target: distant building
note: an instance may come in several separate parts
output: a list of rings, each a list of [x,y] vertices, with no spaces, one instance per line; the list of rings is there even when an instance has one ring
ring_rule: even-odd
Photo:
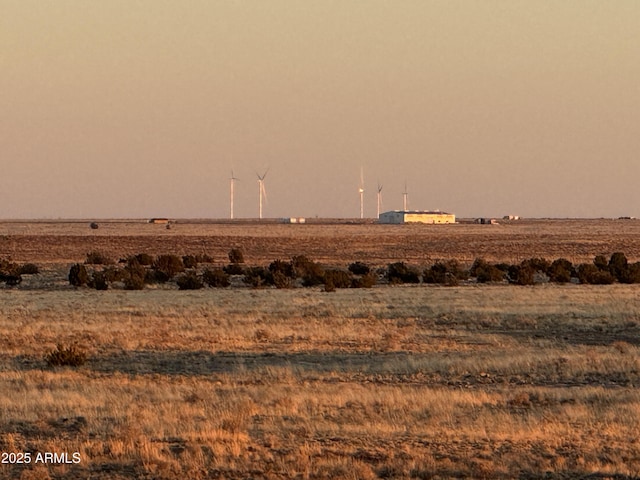
[[[494,225],[498,224],[497,220],[493,218],[477,218],[474,223],[490,225]]]
[[[401,224],[412,223],[435,224],[451,224],[456,222],[454,214],[438,211],[411,211],[397,210],[381,213],[378,220],[378,223],[385,224]]]
[[[502,218],[505,220],[520,220],[520,216],[516,215],[506,215]]]
[[[151,218],[148,223],[157,224],[167,224],[169,223],[169,219],[167,218]]]
[[[289,218],[285,218],[283,219],[283,223],[294,224],[305,224],[306,222],[306,218],[304,217],[291,217]]]

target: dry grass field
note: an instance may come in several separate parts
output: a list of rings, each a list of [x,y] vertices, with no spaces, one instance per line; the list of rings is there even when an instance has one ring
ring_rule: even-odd
[[[640,221],[533,221],[494,226],[262,225],[175,224],[173,228],[130,222],[109,223],[92,232],[86,223],[0,223],[0,257],[43,265],[43,272],[16,288],[0,287],[0,453],[30,453],[31,464],[0,464],[0,478],[15,479],[290,479],[429,479],[462,478],[631,479],[640,476],[640,293],[637,285],[549,285],[380,286],[370,289],[342,289],[329,293],[316,288],[280,290],[243,288],[184,291],[161,286],[140,291],[74,289],[55,277],[96,248],[117,257],[135,253],[210,253],[222,264],[230,247],[242,246],[250,263],[264,263],[302,253],[324,263],[343,265],[356,259],[378,264],[401,260],[423,265],[436,258],[517,260],[533,256],[589,261],[597,254],[624,251],[633,262],[640,258]],[[49,367],[44,357],[59,344],[77,345],[87,353],[87,363],[78,367]],[[79,453],[80,463],[35,463],[38,452]]]

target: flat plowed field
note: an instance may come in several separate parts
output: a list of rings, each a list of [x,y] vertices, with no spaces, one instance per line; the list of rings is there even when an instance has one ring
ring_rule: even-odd
[[[623,251],[632,262],[640,259],[640,220],[526,220],[490,225],[465,224],[441,225],[314,224],[294,225],[271,223],[199,223],[179,222],[166,229],[164,225],[154,225],[139,221],[100,221],[100,229],[91,230],[88,222],[0,222],[0,256],[19,262],[75,262],[83,260],[88,252],[98,250],[115,258],[143,252],[154,254],[166,253],[185,254],[207,253],[223,264],[227,261],[227,252],[233,247],[242,247],[247,263],[261,264],[302,254],[322,263],[343,264],[358,260],[380,265],[399,260],[418,264],[449,257],[469,264],[478,256],[490,261],[516,262],[529,257],[566,258],[574,262],[589,262],[595,255]]]

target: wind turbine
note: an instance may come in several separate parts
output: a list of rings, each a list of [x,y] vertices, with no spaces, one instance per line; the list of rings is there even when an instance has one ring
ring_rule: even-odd
[[[360,202],[360,218],[363,219],[364,217],[364,188],[363,169],[361,165],[360,180],[359,190]]]
[[[232,169],[231,173],[230,182],[230,219],[234,219],[234,187],[235,181],[239,179],[234,176],[234,173]]]
[[[382,190],[383,186],[382,185],[378,183],[377,196],[377,216],[379,219],[381,210],[382,202]]]
[[[268,172],[268,168],[263,175],[257,174],[259,187],[259,219],[263,219],[263,198],[266,203],[266,191],[264,187],[264,180]]]
[[[403,194],[403,211],[407,212],[408,204],[407,196],[408,198],[407,184],[405,180],[405,186]]]

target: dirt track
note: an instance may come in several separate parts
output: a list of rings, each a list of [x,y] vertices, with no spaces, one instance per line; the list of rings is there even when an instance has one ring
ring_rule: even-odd
[[[327,224],[288,225],[273,223],[204,224],[183,222],[174,224],[169,231],[162,225],[123,221],[101,222],[99,230],[91,230],[86,222],[0,222],[0,257],[20,262],[74,262],[83,260],[89,251],[100,250],[115,258],[143,252],[152,254],[167,253],[185,254],[206,253],[213,256],[217,262],[226,263],[228,249],[240,246],[248,263],[266,263],[278,258],[287,259],[294,255],[304,254],[323,263],[343,264],[358,260],[381,264],[397,261],[424,263],[441,258],[453,258],[469,263],[478,256],[493,261],[513,262],[532,257],[566,258],[574,262],[589,262],[595,255],[623,251],[632,262],[640,259],[640,220],[609,220],[526,220],[495,225],[458,224],[454,225],[421,225]]]

